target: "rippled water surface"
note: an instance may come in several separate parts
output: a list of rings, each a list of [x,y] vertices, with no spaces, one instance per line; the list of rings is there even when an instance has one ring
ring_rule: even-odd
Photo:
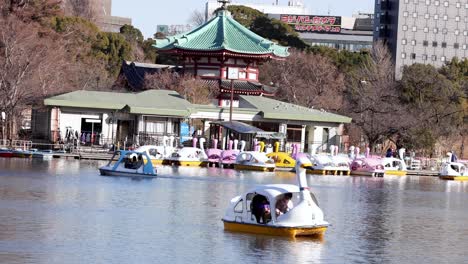
[[[137,180],[99,176],[97,168],[104,163],[69,160],[44,161],[0,158],[0,263],[419,263],[468,263],[468,183],[444,181],[434,177],[397,177],[375,178],[332,176],[308,176],[308,180],[325,214],[325,219],[332,224],[322,240],[298,239],[225,232],[221,220],[230,199],[258,184],[271,183],[294,183],[294,174],[280,173],[239,172],[231,170],[191,168],[159,168],[159,179]]]

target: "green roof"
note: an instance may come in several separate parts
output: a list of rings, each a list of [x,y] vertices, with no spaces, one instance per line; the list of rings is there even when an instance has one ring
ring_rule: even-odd
[[[254,33],[233,19],[230,13],[226,10],[220,10],[215,17],[203,25],[189,32],[157,40],[156,40],[155,48],[165,51],[172,50],[203,51],[222,51],[226,50],[231,52],[255,55],[267,55],[279,57],[286,57],[289,55],[287,47],[281,46]]]
[[[110,92],[88,91],[81,90],[61,95],[55,96],[45,100],[44,104],[48,106],[55,106],[98,109],[119,110],[128,109],[130,113],[134,114],[167,116],[176,117],[188,117],[193,113],[201,112],[224,113],[229,113],[229,107],[221,108],[214,105],[206,105],[192,104],[186,100],[175,91],[167,90],[150,90],[138,93],[122,93]],[[241,102],[241,108],[233,108],[233,112],[238,114],[259,115],[265,119],[316,122],[341,123],[351,123],[351,118],[319,110],[316,110],[276,100],[261,96],[240,96]]]
[[[150,90],[138,93],[122,93],[110,92],[88,91],[81,90],[49,98],[44,101],[44,104],[50,106],[57,106],[101,109],[120,110],[128,106],[130,113],[136,114],[142,114],[167,116],[188,117],[190,113],[191,104],[176,92],[168,90]]]
[[[265,97],[261,96],[240,96],[242,100],[248,103],[250,107],[258,109],[261,113],[264,119],[270,119],[298,121],[320,122],[343,123],[350,123],[352,119],[348,117],[331,113],[321,110],[317,110],[283,102]]]

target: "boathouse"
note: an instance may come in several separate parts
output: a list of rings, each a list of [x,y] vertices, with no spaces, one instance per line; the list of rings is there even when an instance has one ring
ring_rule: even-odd
[[[149,90],[138,93],[127,93],[84,91],[77,91],[48,98],[43,102],[48,108],[46,120],[40,125],[33,126],[34,134],[41,134],[52,142],[65,141],[71,141],[83,144],[103,145],[118,142],[122,145],[131,145],[156,144],[161,143],[163,136],[175,136],[180,143],[188,141],[194,136],[198,137],[213,138],[215,133],[210,125],[212,122],[229,121],[229,107],[221,107],[213,104],[207,105],[191,104],[176,92],[168,90]],[[283,149],[288,150],[293,143],[300,144],[303,151],[326,151],[330,144],[337,145],[342,144],[342,124],[351,122],[350,118],[324,111],[307,108],[261,96],[239,95],[239,106],[233,109],[232,119],[254,126],[268,132],[277,132],[285,136],[282,142]]]

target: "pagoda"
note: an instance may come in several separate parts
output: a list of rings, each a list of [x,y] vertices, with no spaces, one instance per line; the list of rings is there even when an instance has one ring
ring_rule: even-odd
[[[273,96],[277,88],[261,84],[259,80],[259,64],[271,59],[283,60],[288,56],[288,47],[281,46],[254,33],[233,19],[230,12],[226,8],[227,0],[218,0],[223,4],[214,18],[197,28],[185,33],[157,40],[155,46],[159,52],[173,55],[178,57],[185,74],[190,74],[219,87],[218,105],[222,107],[230,105],[231,88],[235,96],[234,106],[238,106],[238,95]],[[232,83],[228,78],[228,69],[237,68],[238,74],[238,79]]]

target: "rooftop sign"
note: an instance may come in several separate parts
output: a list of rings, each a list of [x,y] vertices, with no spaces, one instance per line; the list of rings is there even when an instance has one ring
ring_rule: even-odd
[[[292,26],[296,32],[300,32],[323,33],[334,33],[336,34],[341,32],[341,17],[337,16],[327,16],[305,15],[293,15],[283,14],[279,17],[281,21]]]

